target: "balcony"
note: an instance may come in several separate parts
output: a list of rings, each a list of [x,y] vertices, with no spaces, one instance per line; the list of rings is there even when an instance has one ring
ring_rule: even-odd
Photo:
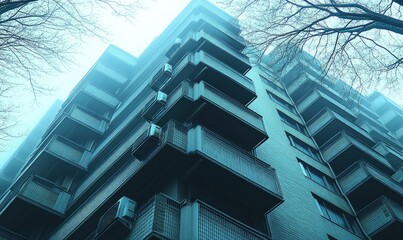
[[[245,47],[246,43],[243,37],[239,35],[236,33],[229,31],[229,29],[217,23],[218,22],[209,16],[202,13],[201,13],[195,18],[200,19],[199,24],[192,29],[202,29],[215,36],[221,41],[226,43],[229,46],[237,51],[242,51]]]
[[[400,148],[400,144],[389,134],[387,129],[382,127],[378,127],[374,122],[370,122],[365,120],[360,119],[355,123],[367,132],[375,142],[385,142],[390,145],[396,148]]]
[[[297,101],[313,88],[319,89],[335,99],[340,99],[341,97],[339,93],[335,90],[328,86],[326,82],[326,79],[322,79],[322,83],[321,80],[314,77],[310,74],[310,73],[306,72],[302,74],[300,73],[295,73],[298,78],[291,82],[291,83],[287,88],[290,95],[293,99],[295,101]]]
[[[395,109],[391,108],[387,110],[384,113],[380,115],[379,121],[381,121],[387,128],[393,132],[397,131],[398,129],[402,127],[403,119],[403,114]]]
[[[85,138],[96,138],[102,136],[108,127],[109,121],[105,118],[90,110],[78,105],[74,105],[67,113],[64,117],[56,117],[59,121],[54,128],[54,132],[61,135],[66,136],[71,133],[71,130],[76,128],[79,133]],[[64,114],[62,111],[58,114]]]
[[[393,239],[397,236],[401,235],[401,231],[403,227],[403,210],[402,206],[385,197],[380,197],[375,201],[365,208],[365,209],[358,213],[358,218],[364,230],[371,239],[378,240]]]
[[[81,91],[88,96],[92,97],[102,103],[103,103],[114,110],[119,103],[119,100],[115,97],[103,90],[99,88],[92,84],[88,83],[89,84],[85,85]],[[88,101],[87,97],[83,96],[81,101],[78,100],[80,99],[75,98],[75,103],[78,105],[83,105],[84,101]]]
[[[45,173],[51,168],[55,171],[67,171],[85,173],[88,163],[91,157],[91,153],[82,147],[71,141],[59,135],[54,135],[56,136],[52,137],[47,145],[44,145],[43,149],[38,152],[31,162],[25,167],[24,175],[37,174]]]
[[[134,223],[133,230],[129,235],[128,239],[138,240],[147,239],[179,239],[180,231],[180,204],[173,200],[161,194],[156,195],[150,200],[138,211],[136,219]]]
[[[217,18],[217,15],[206,14],[205,12],[202,12],[194,14],[188,24],[183,24],[187,27],[182,31],[181,36],[185,34],[191,30],[198,30],[202,29],[207,30],[217,36],[224,42],[225,42],[230,46],[239,51],[242,51],[245,47],[245,42],[244,38],[239,35],[240,30],[239,27],[233,27],[228,28],[228,25],[226,26],[225,22]]]
[[[303,117],[306,121],[310,120],[317,112],[326,107],[330,108],[341,116],[345,118],[349,121],[354,122],[356,119],[355,115],[346,107],[342,103],[338,101],[321,90],[313,88],[315,89],[305,94],[302,98],[297,101],[297,107]]]
[[[69,96],[69,100],[65,104],[67,109],[67,105],[83,105],[81,106],[88,105],[92,100],[92,106],[93,110],[97,112],[101,112],[107,110],[112,110],[116,108],[119,103],[119,100],[111,94],[90,83],[86,83],[78,90],[74,96]]]
[[[149,153],[148,157],[145,159],[146,163],[142,168],[132,179],[133,182],[139,184],[150,181],[156,171],[160,171],[169,165],[173,169],[170,171],[180,171],[184,174],[192,168],[191,174],[186,174],[189,184],[202,185],[207,189],[211,189],[227,196],[233,196],[237,198],[232,201],[237,201],[252,205],[260,214],[264,214],[282,202],[282,196],[275,170],[268,165],[234,144],[203,127],[199,125],[189,129],[176,122],[170,121],[163,127],[158,135],[159,142],[153,146],[152,150],[148,149],[149,145],[142,145],[149,139],[145,138],[142,142],[136,141],[133,147],[135,157],[140,152],[144,151],[141,146],[145,147]],[[219,183],[215,179],[220,179]],[[155,138],[155,135],[149,137]]]
[[[307,124],[310,132],[320,147],[328,140],[342,130],[347,132],[356,138],[361,140],[365,144],[369,146],[373,146],[375,144],[367,132],[361,128],[330,109],[331,108],[326,107],[309,120]]]
[[[325,75],[324,71],[321,68],[319,62],[315,59],[305,59],[306,56],[299,56],[297,60],[290,64],[285,71],[282,77],[282,80],[287,87],[291,86],[296,80],[298,78],[302,75],[308,76],[312,76],[315,79],[322,79],[326,82],[326,79],[324,79]],[[294,88],[298,88],[298,86],[294,84]],[[288,92],[292,92],[294,91],[290,91]]]
[[[97,115],[97,114],[90,111],[85,108],[78,106],[77,106],[71,110],[68,114],[68,117],[90,129],[95,132],[102,134],[105,132],[108,124],[108,121],[101,116]]]
[[[341,131],[321,146],[322,153],[325,161],[329,162],[332,168],[335,172],[337,174],[341,173],[344,170],[360,159],[364,159],[381,170],[389,174],[393,173],[393,168],[387,160],[381,155],[349,134],[343,131]]]
[[[191,31],[183,38],[178,50],[171,57],[169,63],[174,66],[182,57],[190,52],[201,50],[209,54],[235,70],[241,74],[245,74],[251,67],[249,64],[249,59],[245,55],[238,51],[230,47],[226,44],[219,40],[217,40],[217,36],[214,37],[203,29],[196,32]]]
[[[389,99],[385,96],[380,93],[375,91],[369,97],[368,95],[368,99],[370,102],[370,108],[374,110],[380,116],[391,109],[394,109],[394,111],[400,111],[401,114],[403,111],[401,111],[401,107]]]
[[[249,150],[255,148],[268,138],[263,123],[262,117],[253,111],[219,91],[203,81],[193,84],[186,81],[182,83],[169,95],[164,109],[160,111],[154,117],[152,121],[162,126],[172,118],[180,122],[192,120],[192,122],[203,123],[215,129],[215,131],[227,136],[241,146]]]
[[[102,81],[111,80],[120,85],[124,84],[128,79],[126,76],[122,75],[118,72],[113,69],[107,65],[103,63],[97,63],[93,68],[92,73],[93,71],[93,76],[99,78],[97,81]]]
[[[173,69],[172,77],[162,84],[161,88],[159,90],[168,94],[174,90],[183,80],[188,79],[192,82],[198,82],[202,80],[216,88],[227,95],[245,105],[251,102],[256,96],[253,82],[249,79],[203,51],[197,51],[199,52],[187,54]],[[154,85],[152,81],[150,85]]]
[[[29,224],[33,221],[37,221],[41,219],[47,219],[47,221],[53,225],[53,221],[57,221],[61,220],[66,209],[70,196],[65,190],[50,182],[37,176],[31,176],[24,181],[21,185],[17,186],[16,185],[4,195],[0,201],[0,225],[12,229],[16,228],[19,225]]]
[[[184,239],[217,239],[258,240],[267,240],[271,239],[269,236],[258,231],[206,204],[198,200],[191,204],[184,206],[182,210],[181,220],[184,224],[181,230],[181,237]]]
[[[179,203],[169,198],[162,194],[157,194],[139,209],[132,232],[129,234],[128,238],[136,240],[145,239],[232,239],[267,240],[271,239],[269,236],[265,235],[214,208],[198,200],[192,203],[181,207]]]
[[[379,142],[376,146],[374,146],[375,151],[376,151],[386,158],[391,165],[396,169],[403,165],[403,154],[399,151],[391,147],[383,142]]]
[[[377,198],[383,195],[387,196],[402,205],[403,203],[403,186],[389,176],[363,161],[359,161],[344,171],[344,172],[337,176],[341,187],[344,193],[345,193],[356,210],[362,209]]]

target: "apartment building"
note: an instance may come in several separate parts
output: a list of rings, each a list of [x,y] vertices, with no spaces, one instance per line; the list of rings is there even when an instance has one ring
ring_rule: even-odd
[[[20,171],[28,160],[31,153],[35,150],[36,146],[40,143],[42,135],[46,130],[57,114],[62,104],[62,100],[56,100],[33,128],[27,135],[24,140],[6,161],[0,170],[0,195],[3,194],[18,175]]]
[[[41,142],[18,177],[0,200],[0,238],[9,239],[282,239],[397,239],[402,235],[402,162],[403,109],[379,93],[348,99],[340,94],[344,83],[326,84],[319,67],[302,54],[281,74],[264,63],[253,67],[243,51],[246,46],[236,19],[204,0],[193,0],[137,59],[114,46],[109,47],[70,94],[57,117],[45,133]],[[276,59],[276,53],[266,56],[271,61]]]

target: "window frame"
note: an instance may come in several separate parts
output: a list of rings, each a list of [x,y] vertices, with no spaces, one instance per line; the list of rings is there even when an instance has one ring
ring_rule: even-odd
[[[315,195],[313,195],[315,201],[315,205],[316,205],[321,216],[325,218],[335,224],[358,236],[362,236],[362,232],[354,216],[352,216],[345,212],[341,209],[329,202],[320,198]],[[343,222],[339,222],[339,220],[341,221]],[[328,213],[330,212],[331,214]]]
[[[274,94],[267,90],[266,91],[272,101],[288,110],[293,113],[296,114],[297,114],[297,111],[295,107],[291,104]]]
[[[318,150],[312,147],[308,144],[294,136],[288,133],[287,132],[287,136],[289,140],[291,145],[298,150],[318,162],[323,163],[323,162],[320,155]]]
[[[275,90],[286,96],[287,96],[287,93],[284,87],[282,86],[280,86],[275,83],[268,78],[262,75],[260,75],[262,82],[263,82],[270,87]]]
[[[319,170],[309,165],[302,161],[303,160],[298,159],[298,162],[302,171],[304,175],[305,176],[321,186],[336,194],[340,195],[341,194],[339,189],[336,183],[335,179],[332,178],[323,173]],[[321,179],[323,183],[323,184],[315,180],[312,176],[313,175],[314,175],[318,178],[315,179]]]
[[[283,122],[294,129],[300,132],[306,136],[310,136],[308,134],[308,132],[305,126],[287,115],[279,110],[277,110],[278,113],[282,121]]]

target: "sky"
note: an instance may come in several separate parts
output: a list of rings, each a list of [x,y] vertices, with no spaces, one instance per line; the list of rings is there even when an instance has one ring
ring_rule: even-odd
[[[158,1],[147,1],[147,9],[140,11],[136,17],[136,21],[132,23],[111,15],[102,19],[102,23],[107,30],[111,33],[110,44],[113,44],[122,49],[137,57],[141,54],[146,47],[160,34],[191,0],[178,0],[172,1],[160,0]],[[24,98],[24,95],[20,96],[21,108],[22,110],[20,115],[18,132],[27,133],[32,129],[56,99],[65,100],[70,92],[102,54],[109,44],[95,39],[88,39],[82,44],[80,54],[75,55],[75,64],[56,77],[52,76],[46,82],[53,91],[47,95],[39,97],[37,103],[33,103],[31,96]],[[24,136],[8,142],[6,148],[6,152],[0,152],[0,168],[23,140]]]

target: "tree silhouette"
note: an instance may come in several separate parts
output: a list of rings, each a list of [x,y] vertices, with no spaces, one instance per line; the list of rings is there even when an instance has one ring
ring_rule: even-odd
[[[239,17],[243,26],[243,32],[246,39],[262,54],[266,53],[276,46],[282,46],[276,51],[277,57],[292,59],[288,56],[298,56],[296,49],[303,49],[310,53],[322,63],[322,68],[325,75],[330,75],[345,80],[357,90],[364,93],[375,88],[383,88],[399,94],[402,90],[403,66],[403,33],[402,0],[351,1],[344,0],[235,0],[219,0],[220,4]],[[283,61],[283,69],[289,62]]]
[[[55,73],[66,68],[72,60],[79,46],[86,37],[97,37],[103,40],[107,39],[108,33],[103,29],[99,20],[106,10],[117,16],[123,17],[129,21],[134,20],[137,12],[144,7],[142,0],[87,0],[83,1],[79,0],[0,0],[0,144],[14,136],[10,130],[16,123],[13,113],[15,109],[12,99],[13,93],[23,89],[29,91],[35,100],[38,94],[48,91],[42,79],[46,79],[49,73]]]

